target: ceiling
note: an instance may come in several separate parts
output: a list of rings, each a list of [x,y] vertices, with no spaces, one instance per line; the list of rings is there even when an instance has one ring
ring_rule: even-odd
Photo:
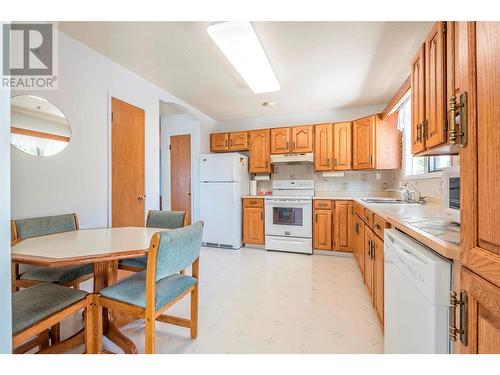
[[[210,22],[59,22],[59,29],[183,100],[213,118],[220,121],[265,116],[284,115],[387,103],[408,76],[410,61],[432,26],[433,22],[253,22],[254,28],[272,65],[281,87],[279,92],[254,94],[208,36],[206,29]],[[275,107],[264,107],[260,104],[266,101],[275,101]]]

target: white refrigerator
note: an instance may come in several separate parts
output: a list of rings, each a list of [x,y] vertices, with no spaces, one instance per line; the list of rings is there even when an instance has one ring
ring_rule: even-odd
[[[202,241],[205,246],[233,249],[238,249],[243,245],[242,240],[242,197],[249,194],[248,158],[244,155],[237,153],[221,153],[219,154],[202,154],[200,158],[200,216],[204,224],[203,237]]]

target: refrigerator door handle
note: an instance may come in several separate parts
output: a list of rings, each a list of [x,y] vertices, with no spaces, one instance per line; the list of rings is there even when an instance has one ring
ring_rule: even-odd
[[[236,205],[236,183],[233,183],[232,186],[232,199],[233,207],[237,206]]]

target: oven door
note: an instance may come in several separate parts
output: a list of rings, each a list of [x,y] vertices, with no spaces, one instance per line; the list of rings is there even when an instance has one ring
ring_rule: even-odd
[[[266,216],[266,235],[293,237],[312,238],[312,204],[311,200],[301,199],[267,199],[265,208]]]

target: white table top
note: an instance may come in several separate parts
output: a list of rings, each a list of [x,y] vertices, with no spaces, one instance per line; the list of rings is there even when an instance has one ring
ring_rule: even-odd
[[[159,231],[163,231],[166,229],[136,227],[122,227],[116,228],[88,229],[68,232],[26,239],[14,245],[11,251],[13,258],[19,257],[33,257],[50,258],[56,260],[87,257],[92,258],[115,253],[123,253],[141,250],[148,250],[151,238],[153,234]]]

